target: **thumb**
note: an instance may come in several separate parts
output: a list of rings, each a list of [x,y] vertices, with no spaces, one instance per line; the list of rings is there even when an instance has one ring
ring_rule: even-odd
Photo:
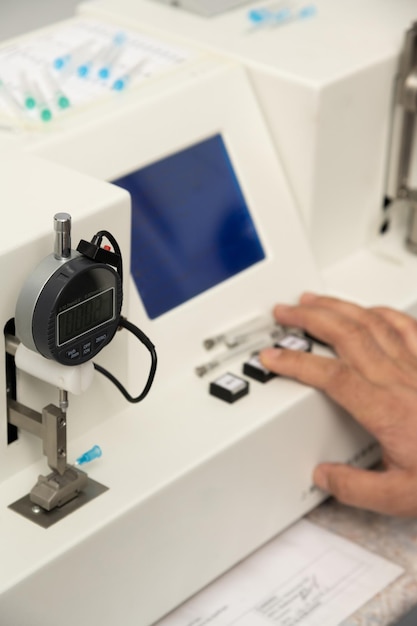
[[[343,464],[324,463],[317,466],[313,475],[313,480],[316,486],[332,495],[341,502],[348,505],[390,515],[415,515],[416,511],[409,509],[408,504],[409,499],[408,492],[413,491],[417,488],[409,484],[409,480],[405,473],[399,470],[382,471],[366,470]]]

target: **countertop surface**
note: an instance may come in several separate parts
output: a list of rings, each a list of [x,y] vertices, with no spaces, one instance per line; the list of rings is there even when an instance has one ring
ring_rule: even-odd
[[[404,614],[417,604],[417,519],[403,519],[385,516],[345,506],[330,498],[307,515],[307,519],[328,530],[340,535],[365,548],[403,567],[405,572],[395,581],[339,626],[387,626],[393,624]]]

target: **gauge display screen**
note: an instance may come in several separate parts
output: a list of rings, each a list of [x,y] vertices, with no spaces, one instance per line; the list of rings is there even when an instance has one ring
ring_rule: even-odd
[[[107,322],[111,321],[115,317],[114,306],[114,289],[110,288],[69,308],[59,314],[57,319],[58,331],[58,345],[60,346],[81,336]]]

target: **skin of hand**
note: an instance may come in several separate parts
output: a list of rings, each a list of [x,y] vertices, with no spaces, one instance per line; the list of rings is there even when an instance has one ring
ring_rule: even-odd
[[[322,391],[339,404],[379,441],[382,451],[383,471],[368,470],[335,463],[322,463],[315,468],[313,479],[315,484],[345,504],[389,515],[406,516],[417,516],[417,320],[405,314],[385,307],[366,308],[339,299],[306,293],[295,306],[277,305],[274,310],[275,319],[282,325],[298,327],[332,347],[336,354],[336,358],[277,348],[264,349],[260,355],[261,361],[266,368],[280,375],[290,377]]]

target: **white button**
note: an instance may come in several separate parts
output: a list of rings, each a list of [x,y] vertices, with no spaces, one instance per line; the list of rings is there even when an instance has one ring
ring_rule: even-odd
[[[214,383],[232,392],[233,393],[237,393],[243,389],[245,389],[247,385],[247,382],[240,378],[233,375],[229,373],[227,373],[216,379]]]

